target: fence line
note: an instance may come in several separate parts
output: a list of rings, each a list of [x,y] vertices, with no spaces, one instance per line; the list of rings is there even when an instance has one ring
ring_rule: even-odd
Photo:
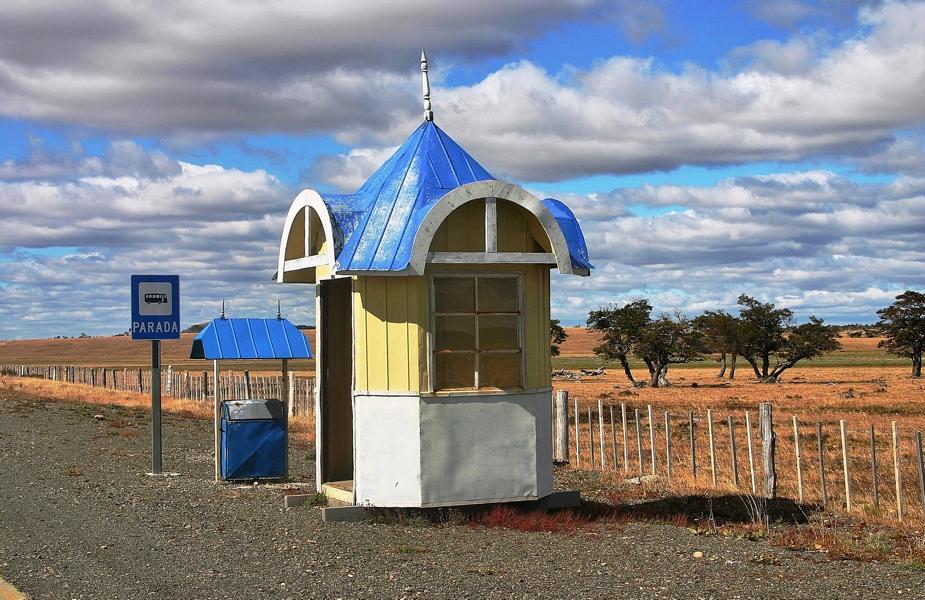
[[[902,437],[894,420],[891,431],[881,425],[879,432],[872,423],[850,422],[844,419],[826,422],[838,426],[838,436],[826,438],[824,424],[794,415],[771,417],[771,405],[761,406],[759,427],[753,428],[750,411],[745,412],[744,427],[738,427],[732,411],[713,410],[664,412],[664,419],[655,419],[651,405],[636,406],[620,403],[620,420],[610,417],[611,433],[605,436],[605,414],[614,412],[616,405],[575,399],[568,404],[567,424],[577,440],[565,457],[573,468],[600,470],[630,478],[656,473],[673,482],[683,480],[746,494],[787,495],[802,502],[843,509],[849,512],[862,511],[905,519],[912,506],[918,517],[925,518],[925,455],[922,450],[922,432],[904,431]],[[697,443],[706,443],[709,452],[710,479],[698,480]],[[889,470],[879,468],[878,444],[890,445],[893,457],[892,478]],[[738,452],[744,442],[748,452],[749,478],[739,477]],[[842,481],[833,491],[827,484],[827,464]],[[814,446],[818,448],[818,461],[805,456],[803,451]],[[716,435],[715,423],[727,425],[728,437]],[[776,421],[793,433],[780,435],[773,429]],[[755,442],[760,443],[761,457],[756,456]],[[655,443],[656,436],[664,436],[664,444]],[[610,464],[603,458],[608,455],[613,458]],[[616,427],[621,426],[621,435],[616,435]],[[620,466],[617,457],[624,458]]]
[[[0,365],[0,374],[82,384],[109,390],[138,393],[149,393],[151,388],[151,369],[133,368],[108,368],[65,365]],[[280,399],[284,388],[281,375],[253,375],[248,371],[239,372],[227,371],[219,375],[220,396],[225,399],[270,398]],[[211,402],[215,383],[213,374],[208,371],[180,371],[169,367],[161,370],[161,390],[164,395],[171,398],[205,402]],[[289,372],[290,391],[289,404],[290,416],[304,416],[313,413],[315,379]]]

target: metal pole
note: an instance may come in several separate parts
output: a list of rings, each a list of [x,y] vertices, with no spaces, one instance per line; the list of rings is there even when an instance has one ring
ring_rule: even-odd
[[[213,360],[213,401],[214,432],[215,482],[221,481],[221,472],[220,468],[221,456],[220,433],[220,414],[221,396],[220,373],[218,360]]]
[[[152,366],[152,379],[151,388],[152,410],[152,474],[162,474],[161,406],[161,388],[160,375],[161,363],[160,340],[152,340],[152,356],[151,360]]]
[[[283,386],[282,401],[284,404],[284,426],[285,430],[284,451],[284,479],[288,479],[289,473],[289,409],[288,405],[289,399],[288,381],[289,383],[288,370],[288,359],[282,359],[282,376],[281,385]]]

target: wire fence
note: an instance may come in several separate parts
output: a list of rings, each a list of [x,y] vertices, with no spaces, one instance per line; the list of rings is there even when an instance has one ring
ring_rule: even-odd
[[[904,428],[895,420],[887,426],[848,420],[818,420],[797,415],[773,415],[771,405],[766,403],[767,428],[757,409],[736,412],[713,410],[669,411],[657,410],[651,405],[607,404],[603,401],[568,401],[566,394],[565,407],[558,406],[553,444],[558,462],[568,462],[571,468],[602,471],[639,481],[649,478],[670,484],[691,485],[740,494],[774,495],[849,513],[856,511],[889,518],[921,521],[925,516],[925,471],[922,432]]]
[[[149,393],[151,389],[151,370],[140,368],[108,368],[62,365],[0,365],[0,375],[31,377],[64,382],[82,384],[110,390],[138,393]],[[284,387],[281,375],[255,375],[247,371],[227,371],[219,374],[220,396],[224,399],[272,398],[281,399]],[[215,381],[213,374],[208,371],[174,370],[171,366],[161,370],[161,393],[167,397],[194,401],[211,402]],[[289,372],[289,410],[291,416],[305,416],[313,413],[315,378]]]

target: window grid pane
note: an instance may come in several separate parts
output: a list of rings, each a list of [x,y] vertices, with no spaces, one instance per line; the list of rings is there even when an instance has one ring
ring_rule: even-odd
[[[523,371],[521,342],[520,277],[473,275],[469,276],[434,276],[435,307],[434,390],[447,389],[521,389]]]

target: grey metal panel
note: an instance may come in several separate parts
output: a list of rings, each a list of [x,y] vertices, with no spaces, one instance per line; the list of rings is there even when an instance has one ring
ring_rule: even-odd
[[[285,417],[283,403],[275,399],[252,399],[250,400],[230,400],[223,403],[223,413],[226,419],[230,421],[265,420],[281,420]]]
[[[545,431],[545,436],[550,437],[549,423],[550,413],[548,390],[536,393],[437,397],[421,398],[421,470],[422,504],[429,506],[538,498],[548,493],[552,474],[551,454],[548,461],[543,457],[551,442],[538,440],[538,432]]]

